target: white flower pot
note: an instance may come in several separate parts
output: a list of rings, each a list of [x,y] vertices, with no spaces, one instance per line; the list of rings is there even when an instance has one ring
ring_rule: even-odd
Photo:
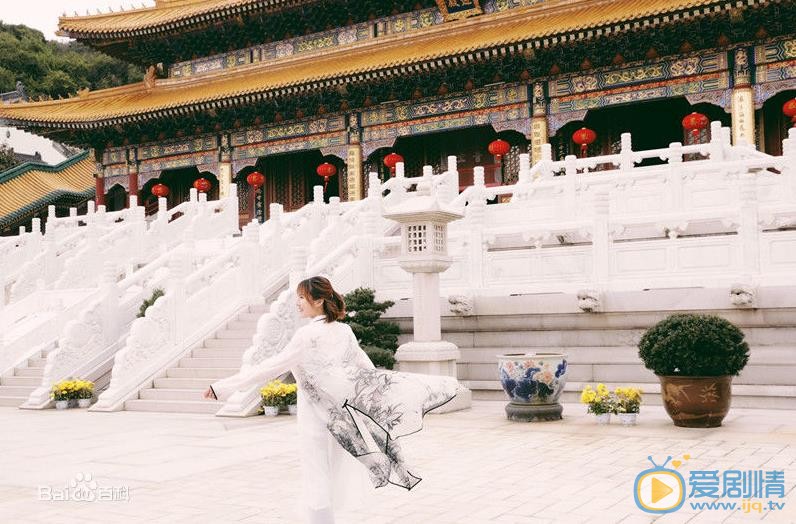
[[[621,413],[617,415],[623,426],[632,426],[636,425],[638,413]]]
[[[297,405],[295,404],[292,404],[288,405],[288,411],[290,415],[296,415],[297,413]]]
[[[265,416],[274,417],[278,415],[279,411],[279,407],[277,406],[264,406],[263,409],[263,413]]]
[[[88,399],[78,399],[78,407],[81,408],[88,408],[91,404],[91,398],[86,398]]]
[[[595,417],[599,425],[606,425],[610,423],[611,414],[609,413],[606,413],[602,414],[596,414]]]
[[[55,408],[58,410],[64,410],[68,408],[69,406],[69,400],[57,400],[59,401],[55,401]]]

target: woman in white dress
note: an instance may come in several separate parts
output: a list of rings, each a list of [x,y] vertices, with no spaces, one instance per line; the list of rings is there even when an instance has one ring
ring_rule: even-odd
[[[362,479],[367,473],[374,488],[392,484],[411,489],[421,480],[407,470],[397,439],[420,430],[423,416],[429,411],[450,401],[455,395],[458,384],[454,378],[398,372],[376,369],[347,324],[338,322],[345,315],[345,303],[326,278],[315,277],[302,281],[297,288],[297,306],[302,316],[312,318],[310,323],[300,328],[281,352],[256,366],[214,383],[204,394],[205,398],[227,399],[236,391],[262,385],[290,369],[298,384],[298,421],[302,476],[302,494],[307,520],[316,523],[334,523],[334,508],[361,497]]]

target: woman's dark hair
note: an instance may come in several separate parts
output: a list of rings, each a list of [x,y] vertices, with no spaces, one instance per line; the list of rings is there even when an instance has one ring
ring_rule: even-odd
[[[330,281],[324,277],[316,276],[300,282],[297,287],[297,294],[301,294],[314,300],[323,299],[323,311],[326,317],[326,322],[332,322],[342,319],[345,314],[345,303],[343,297],[333,289]]]

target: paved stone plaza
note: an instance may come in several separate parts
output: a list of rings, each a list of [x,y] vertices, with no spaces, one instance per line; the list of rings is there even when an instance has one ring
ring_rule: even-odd
[[[499,522],[503,523],[572,522],[748,522],[796,522],[796,412],[733,409],[721,429],[705,430],[675,428],[659,406],[644,406],[638,427],[597,426],[581,405],[566,405],[564,422],[537,424],[509,423],[505,418],[501,402],[476,401],[470,411],[426,417],[426,429],[403,444],[423,480],[411,493],[395,487],[380,489],[366,511],[341,513],[338,523]],[[201,523],[256,523],[297,522],[296,498],[299,479],[294,417],[230,419],[201,415],[180,415],[140,412],[92,413],[81,410],[36,412],[0,407],[2,463],[0,470],[0,522],[53,524],[124,522]],[[684,462],[679,469],[687,480],[689,469],[785,470],[784,510],[759,513],[723,510],[695,512],[688,506],[656,520],[635,507],[632,485],[639,472],[649,468],[648,454],[660,464],[668,454]],[[54,497],[81,474],[93,476],[84,480],[98,497],[130,500],[39,500],[47,496]]]

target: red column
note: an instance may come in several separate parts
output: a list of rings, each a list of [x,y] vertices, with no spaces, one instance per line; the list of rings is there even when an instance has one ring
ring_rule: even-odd
[[[138,196],[139,192],[139,188],[138,175],[137,169],[131,167],[128,176],[129,196]],[[129,206],[129,199],[128,204]]]
[[[104,176],[96,176],[95,180],[96,196],[95,201],[96,205],[105,205],[105,197]]]

